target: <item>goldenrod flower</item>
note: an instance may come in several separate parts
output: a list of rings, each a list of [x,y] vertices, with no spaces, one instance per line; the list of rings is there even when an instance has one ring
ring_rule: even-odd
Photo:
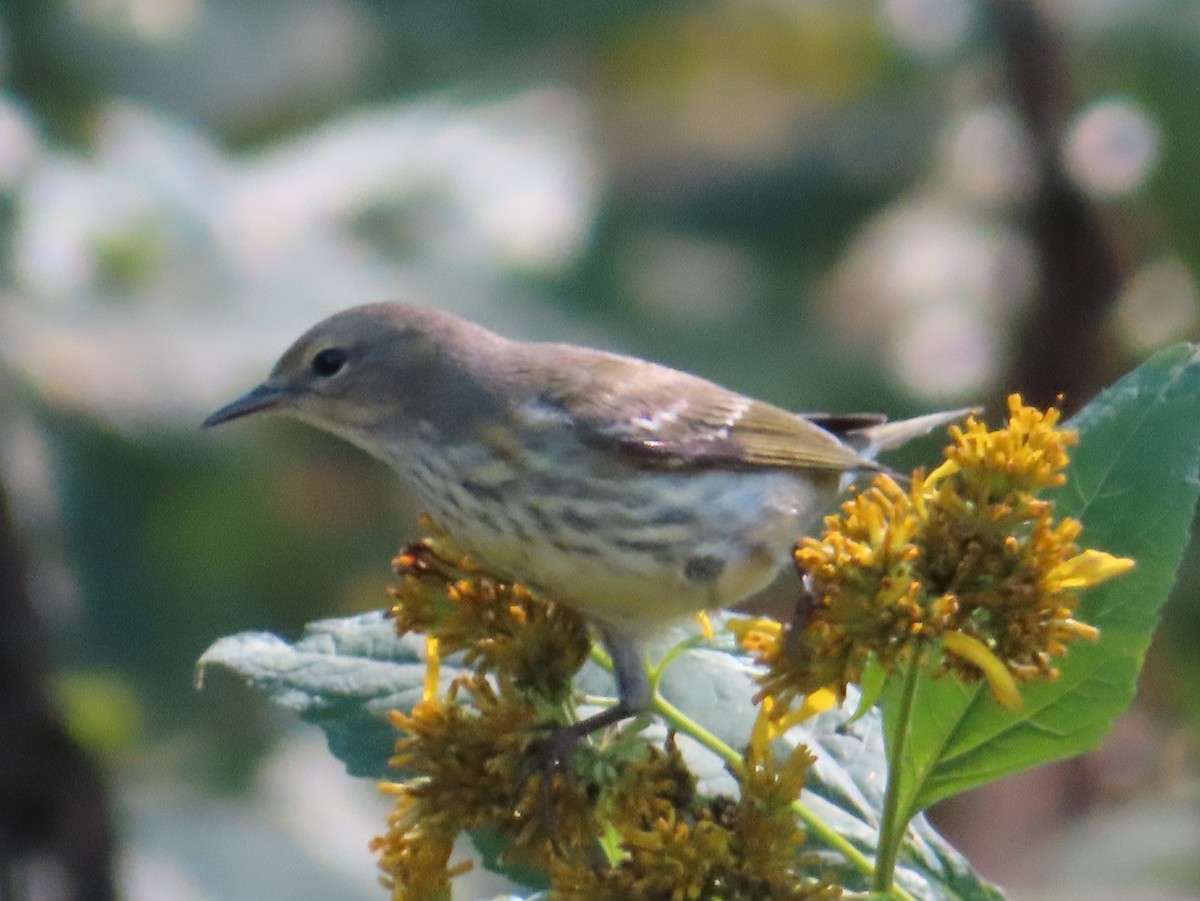
[[[558,773],[548,776],[528,763],[545,735],[539,713],[502,680],[497,690],[488,680],[478,676],[457,685],[447,700],[436,698],[420,702],[409,715],[393,711],[392,722],[404,732],[391,765],[414,775],[407,782],[388,784],[386,790],[398,797],[396,809],[389,821],[389,831],[373,843],[397,901],[421,897],[413,886],[440,886],[463,869],[446,869],[453,838],[463,830],[487,828],[507,834],[511,841],[512,857],[546,867],[556,848],[592,849],[599,834],[586,788]],[[460,688],[470,694],[471,706],[455,702]]]
[[[757,901],[768,898],[783,901],[826,901],[840,895],[840,888],[805,874],[813,864],[797,851],[805,838],[791,805],[798,797],[813,758],[803,746],[780,763],[768,748],[747,750],[739,798],[697,798],[693,779],[670,741],[666,754],[654,752],[645,760],[632,764],[610,807],[613,825],[620,842],[618,857],[606,863],[587,858],[559,859],[552,866],[552,896],[563,901],[621,901],[631,898],[676,901],[707,899],[726,901]]]
[[[945,462],[926,477],[919,470],[906,490],[887,474],[877,476],[872,486],[844,503],[840,512],[826,518],[823,536],[801,540],[794,553],[809,594],[791,627],[743,626],[740,640],[768,669],[762,678],[763,694],[774,700],[773,717],[785,717],[794,700],[825,687],[844,695],[846,685],[859,682],[867,662],[873,658],[888,671],[907,661],[933,665],[969,681],[986,677],[998,699],[1012,707],[1020,702],[1014,681],[1058,676],[1051,658],[1065,654],[1069,640],[1099,637],[1096,629],[1073,618],[1080,590],[1129,570],[1134,561],[1076,545],[1083,526],[1073,519],[1054,520],[1052,504],[1036,493],[1064,484],[1069,447],[1078,440],[1074,432],[1057,428],[1059,410],[1039,411],[1010,396],[1008,425],[992,431],[971,415],[963,427],[951,426]]]
[[[402,580],[390,593],[397,602],[391,611],[398,633],[418,632],[436,640],[439,656],[463,652],[463,664],[482,673],[495,673],[512,678],[518,687],[533,689],[551,701],[561,701],[570,690],[571,679],[587,659],[591,644],[585,620],[571,608],[536,598],[527,586],[494,580],[475,571],[471,562],[428,539],[395,558],[394,565]]]
[[[384,874],[381,880],[391,892],[393,901],[450,901],[450,879],[470,869],[469,861],[449,868],[448,861],[453,849],[454,835],[429,834],[413,819],[405,802],[400,802],[388,819],[389,830],[386,834],[373,840],[370,847],[380,855],[379,865]]]
[[[957,472],[968,472],[971,485],[984,488],[991,496],[1000,498],[1015,492],[1035,493],[1046,488],[1061,486],[1067,480],[1063,470],[1069,462],[1067,449],[1079,441],[1075,431],[1055,428],[1062,412],[1054,406],[1044,411],[1024,405],[1020,394],[1011,394],[1008,399],[1009,422],[1005,428],[991,431],[972,414],[963,427],[951,425],[948,430],[954,443],[946,449],[946,462],[930,476],[933,481]]]
[[[391,719],[402,733],[392,764],[410,777],[383,787],[397,799],[386,833],[372,843],[395,901],[448,900],[450,879],[466,867],[450,863],[454,838],[465,830],[496,830],[508,838],[509,857],[549,870],[553,897],[567,901],[613,898],[820,901],[836,897],[839,888],[811,876],[813,865],[796,850],[805,838],[793,809],[812,758],[802,747],[778,763],[769,744],[782,728],[833,702],[829,692],[814,693],[808,705],[784,720],[763,722],[747,748],[739,797],[702,797],[671,735],[660,750],[632,731],[620,732],[603,743],[582,745],[569,772],[548,769],[539,758],[551,727],[573,719],[571,680],[586,658],[590,643],[582,619],[568,609],[479,572],[445,543],[433,538],[413,547],[395,561],[401,580],[393,613],[398,631],[425,634],[428,665],[424,699],[408,714],[394,712]],[[436,661],[456,652],[474,674],[455,680],[445,697],[437,696]]]

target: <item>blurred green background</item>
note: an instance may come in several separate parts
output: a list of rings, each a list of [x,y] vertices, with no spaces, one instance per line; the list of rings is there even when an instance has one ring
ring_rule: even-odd
[[[131,900],[383,898],[365,842],[382,826],[386,803],[342,773],[316,734],[225,679],[194,692],[192,662],[218,636],[252,628],[295,634],[305,621],[383,606],[392,552],[416,533],[409,498],[386,471],[351,448],[297,425],[267,421],[201,434],[202,416],[257,381],[289,340],[322,315],[359,302],[399,297],[450,309],[510,335],[603,345],[679,366],[790,408],[913,414],[957,403],[997,404],[1010,389],[1073,409],[1159,346],[1200,335],[1200,4],[1191,0],[608,0],[9,0],[0,6],[0,476],[23,561],[0,582],[0,898],[109,897],[72,891],[55,858],[107,810],[116,893]],[[1022,899],[1200,897],[1195,731],[1200,721],[1200,555],[1192,554],[1144,675],[1140,700],[1102,752],[1003,783],[938,811],[937,821],[979,867]],[[29,740],[28,703],[64,723],[81,781],[55,781],[59,820],[25,806],[60,769]],[[41,759],[47,772],[28,774],[16,764]]]

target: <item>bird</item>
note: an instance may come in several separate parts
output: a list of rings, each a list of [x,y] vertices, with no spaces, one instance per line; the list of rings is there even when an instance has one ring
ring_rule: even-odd
[[[644,711],[653,702],[644,656],[645,642],[664,628],[700,611],[734,607],[770,584],[790,561],[791,547],[835,505],[840,486],[857,475],[882,469],[875,455],[971,412],[954,410],[893,422],[878,414],[799,414],[756,400],[692,374],[634,357],[569,344],[515,341],[439,309],[395,302],[361,305],[336,313],[311,327],[282,354],[263,382],[207,417],[205,428],[262,413],[286,414],[339,436],[387,463],[409,484],[424,512],[487,572],[525,584],[580,612],[596,627],[613,663],[618,703],[560,730],[560,745]]]

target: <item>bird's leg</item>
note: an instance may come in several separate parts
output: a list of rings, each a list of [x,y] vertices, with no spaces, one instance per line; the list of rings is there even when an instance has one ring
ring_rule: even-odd
[[[612,663],[617,686],[618,703],[611,707],[554,731],[547,741],[542,758],[546,769],[561,768],[568,764],[571,750],[579,740],[597,731],[647,710],[652,703],[652,690],[646,671],[643,651],[638,641],[609,627],[602,627],[602,635]]]
[[[613,706],[571,724],[555,729],[549,736],[530,762],[542,774],[542,792],[543,814],[548,825],[554,822],[553,786],[554,771],[563,771],[570,776],[572,752],[579,741],[592,733],[645,711],[651,705],[653,693],[646,671],[642,649],[637,641],[608,627],[602,627],[602,635],[612,663],[618,691],[618,702]]]

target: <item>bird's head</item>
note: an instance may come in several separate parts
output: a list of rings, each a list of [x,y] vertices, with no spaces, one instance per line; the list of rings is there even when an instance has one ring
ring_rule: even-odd
[[[285,351],[262,383],[209,416],[202,424],[208,428],[256,413],[275,412],[292,415],[378,453],[380,444],[402,436],[417,424],[425,422],[440,432],[452,431],[486,413],[494,401],[466,361],[490,354],[505,339],[443,312],[391,303],[361,306],[340,312],[314,325]]]

